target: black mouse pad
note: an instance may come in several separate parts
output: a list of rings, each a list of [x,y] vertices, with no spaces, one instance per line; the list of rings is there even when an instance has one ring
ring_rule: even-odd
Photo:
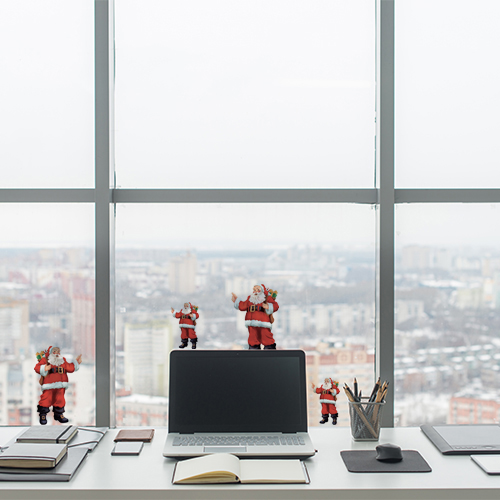
[[[390,463],[380,461],[375,458],[377,454],[376,450],[349,450],[340,452],[342,458],[349,472],[362,473],[406,473],[431,472],[432,469],[418,451],[412,450],[402,450],[403,461]]]

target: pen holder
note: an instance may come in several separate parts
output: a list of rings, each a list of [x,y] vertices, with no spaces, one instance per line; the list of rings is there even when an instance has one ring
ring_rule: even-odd
[[[356,441],[378,441],[379,439],[381,418],[385,401],[378,402],[369,402],[369,398],[364,398],[362,397],[360,402],[355,402],[349,401],[350,422],[352,438]]]

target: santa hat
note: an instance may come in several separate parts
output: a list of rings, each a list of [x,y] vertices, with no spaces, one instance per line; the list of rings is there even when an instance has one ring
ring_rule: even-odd
[[[268,295],[268,291],[264,284],[262,284],[260,285],[266,297]]]
[[[48,359],[48,358],[53,351],[56,347],[57,346],[49,346],[49,347],[45,353],[45,358]]]

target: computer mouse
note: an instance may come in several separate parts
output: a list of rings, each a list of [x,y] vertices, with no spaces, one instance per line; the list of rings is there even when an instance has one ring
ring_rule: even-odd
[[[376,447],[377,454],[375,458],[380,461],[387,462],[397,462],[402,461],[403,458],[401,449],[399,446],[388,443],[386,444],[381,444]]]

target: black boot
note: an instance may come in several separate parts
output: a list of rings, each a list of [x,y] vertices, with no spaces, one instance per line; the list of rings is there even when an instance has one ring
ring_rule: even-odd
[[[264,349],[272,349],[276,350],[276,343],[273,344],[264,346]]]
[[[196,338],[192,339],[191,338],[192,348],[192,349],[196,349],[196,346],[198,339]]]
[[[260,344],[255,344],[257,345],[249,345],[249,350],[260,350]]]
[[[64,407],[58,407],[54,406],[53,408],[54,414],[54,420],[55,420],[61,423],[67,423],[69,420],[63,416],[65,409]]]
[[[331,415],[332,417],[332,423],[333,425],[337,425],[338,412],[337,414],[333,414]]]
[[[181,345],[178,347],[182,349],[186,347],[187,347],[188,343],[188,339],[181,339]]]
[[[39,420],[41,425],[45,425],[47,424],[47,420],[46,415],[50,412],[50,408],[48,407],[44,407],[39,405],[37,406],[37,410],[39,413]]]
[[[329,414],[322,414],[323,419],[318,423],[322,424],[326,423],[328,422]]]

